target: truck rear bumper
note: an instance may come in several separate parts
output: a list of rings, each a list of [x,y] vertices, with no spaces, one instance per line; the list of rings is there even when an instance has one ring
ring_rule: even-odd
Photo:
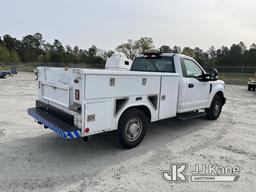
[[[65,122],[60,119],[55,117],[47,112],[39,109],[40,108],[29,108],[27,111],[27,113],[31,116],[41,124],[42,124],[46,127],[52,130],[60,136],[64,138],[65,139],[73,139],[80,138],[81,136],[81,130],[77,127],[73,125],[71,125]]]

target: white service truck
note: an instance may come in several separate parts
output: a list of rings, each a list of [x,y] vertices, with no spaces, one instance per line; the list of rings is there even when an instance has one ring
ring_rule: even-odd
[[[45,128],[51,129],[60,136],[66,139],[73,139],[82,137],[86,140],[90,136],[105,132],[114,131],[118,142],[123,148],[132,148],[138,145],[143,139],[145,135],[148,123],[175,117],[184,120],[202,116],[206,116],[209,120],[214,120],[218,118],[224,105],[226,100],[224,94],[224,82],[218,79],[218,74],[216,70],[212,70],[208,73],[192,58],[181,54],[161,53],[157,51],[149,51],[147,53],[137,56],[133,62],[121,56],[119,61],[115,55],[107,61],[106,70],[101,70],[73,68],[38,67],[37,71],[38,79],[39,98],[36,102],[36,107],[28,109],[28,114],[34,118],[39,124],[43,124]]]

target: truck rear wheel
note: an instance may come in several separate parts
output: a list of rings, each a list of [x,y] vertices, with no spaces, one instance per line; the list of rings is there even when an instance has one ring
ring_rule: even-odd
[[[148,121],[145,115],[141,110],[137,109],[129,109],[122,115],[119,121],[118,125],[117,136],[117,140],[120,145],[124,148],[128,149],[133,148],[140,144],[143,139],[145,135],[148,122]]]
[[[207,113],[206,117],[208,117],[206,118],[210,120],[214,120],[218,119],[218,118],[221,113],[223,104],[223,100],[222,97],[218,96],[220,95],[215,95],[212,101],[210,108],[205,110],[206,114]]]

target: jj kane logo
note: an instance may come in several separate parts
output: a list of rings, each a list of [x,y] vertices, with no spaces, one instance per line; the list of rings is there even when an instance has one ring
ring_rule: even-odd
[[[233,166],[221,166],[217,164],[208,164],[210,165],[205,164],[199,165],[201,164],[196,164],[191,172],[190,177],[192,182],[233,182],[238,180],[239,178],[240,168],[237,166],[231,167]],[[163,179],[167,182],[171,183],[180,182],[188,182],[188,177],[187,173],[188,167],[188,163],[171,163],[169,166],[169,170],[165,170],[161,171],[161,175]]]
[[[167,182],[187,182],[188,180],[186,173],[188,165],[187,163],[176,163],[174,164],[170,164],[169,169],[170,170],[163,170],[161,173],[163,179]]]

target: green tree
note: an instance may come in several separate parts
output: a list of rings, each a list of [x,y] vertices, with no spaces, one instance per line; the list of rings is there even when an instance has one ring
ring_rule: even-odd
[[[97,48],[94,44],[93,46],[89,48],[88,53],[89,57],[95,57],[97,53]]]
[[[146,50],[154,48],[154,44],[152,38],[146,37],[144,37],[138,40],[133,40],[129,39],[128,42],[120,44],[116,49],[116,51],[124,53],[126,57],[133,60],[134,59],[136,54],[139,54],[145,52]]]
[[[132,59],[133,60],[137,52],[137,49],[136,44],[134,40],[129,39],[128,42],[120,44],[116,49],[116,51],[124,53],[125,55],[128,59]]]
[[[139,39],[140,40],[135,41],[135,46],[137,50],[137,51],[139,54],[143,53],[147,50],[155,48],[154,47],[154,43],[152,38],[148,37],[143,37]]]
[[[57,39],[55,39],[53,45],[51,46],[50,53],[50,61],[56,63],[63,63],[65,62],[64,58],[65,52],[65,50],[61,42]]]
[[[13,62],[16,63],[20,62],[20,59],[16,51],[10,51],[9,56],[9,62]]]
[[[250,47],[250,49],[256,49],[256,44],[254,42]]]
[[[28,35],[23,38],[21,43],[22,43],[21,47],[18,52],[20,56],[22,61],[27,62],[33,61],[38,61],[38,57],[42,54],[43,50],[41,50],[41,40],[38,36],[39,33],[37,33],[36,36],[30,35]]]
[[[172,48],[171,50],[170,46],[166,45],[164,45],[160,47],[160,51],[163,53],[171,53],[172,52]]]
[[[215,58],[216,60],[216,54],[217,56],[216,51],[214,46],[211,46],[208,51],[210,59],[214,60]]]
[[[175,45],[172,50],[173,50],[173,53],[181,53],[181,47]]]
[[[16,62],[14,63],[20,62],[20,59],[16,52],[17,51],[10,51],[5,47],[1,44],[0,45],[0,62]]]
[[[194,57],[194,50],[188,47],[184,47],[182,51],[182,54],[192,57]]]
[[[12,50],[16,50],[16,45],[15,47],[16,39],[11,37],[11,36],[7,34],[3,36],[3,43],[6,48],[10,51]]]
[[[196,47],[196,49],[195,47],[193,51],[194,53],[194,59],[200,64],[205,66],[209,64],[209,58],[208,53],[203,52],[203,50],[198,47]]]
[[[43,49],[44,43],[45,45],[45,40],[43,39],[43,35],[40,33],[35,33],[34,36],[37,41],[37,45],[36,48],[39,49]]]
[[[77,46],[75,46],[73,50],[74,55],[78,56],[79,52],[79,47]]]
[[[0,62],[8,62],[9,60],[9,53],[8,49],[1,44],[0,45]]]

